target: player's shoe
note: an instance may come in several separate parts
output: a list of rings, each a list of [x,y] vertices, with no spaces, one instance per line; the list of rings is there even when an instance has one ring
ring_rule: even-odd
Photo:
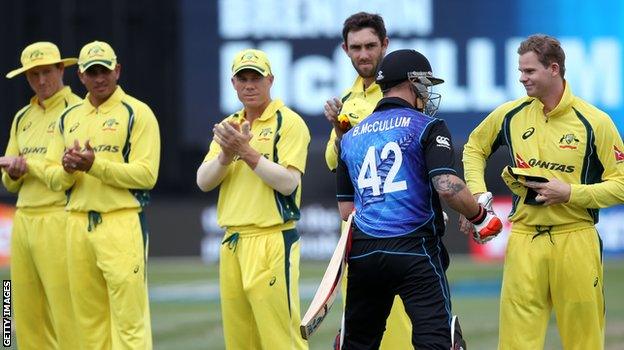
[[[458,316],[454,315],[451,321],[451,350],[467,350],[466,343],[463,338],[461,328],[459,323]]]

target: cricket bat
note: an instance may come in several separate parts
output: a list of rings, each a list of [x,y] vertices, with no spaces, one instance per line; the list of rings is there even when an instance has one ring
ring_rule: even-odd
[[[322,279],[311,303],[301,321],[300,329],[302,337],[307,340],[315,332],[329,312],[340,289],[341,282],[346,266],[346,249],[351,231],[352,222],[354,213],[350,213],[347,222],[343,229],[339,240]]]

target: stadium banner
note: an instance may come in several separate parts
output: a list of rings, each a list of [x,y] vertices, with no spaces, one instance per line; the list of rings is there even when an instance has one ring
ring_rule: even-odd
[[[182,72],[181,78],[183,102],[184,143],[204,147],[210,139],[212,124],[241,107],[230,82],[232,57],[242,48],[253,47],[266,51],[271,61],[275,78],[271,96],[280,99],[303,116],[310,128],[313,137],[327,138],[329,128],[322,112],[324,102],[332,96],[337,96],[352,84],[356,72],[342,49],[342,23],[350,15],[359,11],[378,13],[384,17],[390,40],[389,51],[404,48],[416,48],[428,57],[437,75],[446,80],[438,89],[443,98],[438,116],[446,120],[456,142],[464,142],[470,132],[487,113],[505,101],[521,97],[526,94],[519,80],[517,47],[522,39],[533,33],[547,33],[560,39],[566,52],[566,78],[576,94],[609,113],[624,134],[624,63],[623,59],[624,29],[624,4],[618,0],[601,1],[600,7],[581,0],[553,0],[536,11],[526,11],[535,6],[527,0],[510,3],[502,1],[478,0],[463,2],[448,0],[396,0],[391,7],[383,0],[350,0],[338,1],[300,0],[295,2],[288,0],[229,0],[205,1],[183,0],[181,4]],[[577,13],[583,13],[583,25],[578,25]]]

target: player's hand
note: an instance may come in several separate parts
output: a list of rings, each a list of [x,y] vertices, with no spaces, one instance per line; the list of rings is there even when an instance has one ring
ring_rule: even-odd
[[[94,150],[90,144],[89,139],[85,143],[84,151],[81,147],[78,140],[76,139],[72,148],[67,149],[62,159],[62,164],[66,172],[71,173],[78,171],[82,171],[86,172],[90,170],[95,158],[95,154]]]
[[[0,168],[5,168],[9,166],[11,162],[12,158],[11,156],[4,156],[0,157]]]
[[[351,127],[350,121],[346,115],[340,115],[341,110],[343,105],[339,98],[334,97],[331,99],[327,100],[324,106],[324,114],[327,120],[331,123],[334,128],[337,138],[340,139],[344,133],[350,129]]]
[[[89,171],[93,164],[95,157],[95,152],[90,144],[90,140],[86,140],[84,150],[78,154],[80,160],[77,164],[77,169],[85,172]]]
[[[502,222],[495,214],[492,208],[493,197],[491,192],[485,192],[479,196],[478,202],[481,208],[480,214],[470,220],[474,226],[473,239],[480,244],[484,244],[494,238],[501,232],[503,227]]]
[[[28,168],[26,159],[21,155],[19,156],[8,156],[4,157],[4,165],[2,166],[10,177],[14,180],[17,180],[28,172]]]
[[[474,236],[475,232],[474,226],[464,215],[460,214],[459,217],[459,228],[460,232],[464,233],[465,235]],[[473,194],[474,199],[478,202],[479,198],[482,193],[477,193]]]
[[[217,123],[213,129],[214,135],[214,140],[221,146],[222,150],[226,155],[234,157],[234,155],[241,155],[250,149],[249,141],[251,140],[253,136],[249,130],[249,123],[246,121],[242,124],[225,121],[218,124]],[[246,130],[244,132],[242,128]]]
[[[548,182],[541,183],[541,182],[528,181],[524,182],[524,186],[534,189],[538,194],[535,198],[537,202],[542,202],[546,205],[551,205],[555,204],[566,203],[570,200],[571,189],[571,185],[555,178],[551,178]]]

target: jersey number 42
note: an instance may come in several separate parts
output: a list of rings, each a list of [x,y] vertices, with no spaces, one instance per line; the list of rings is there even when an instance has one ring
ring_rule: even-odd
[[[371,188],[373,196],[378,196],[384,193],[388,193],[405,190],[407,189],[407,184],[405,180],[394,182],[395,178],[401,167],[403,159],[401,148],[396,142],[392,141],[384,145],[380,155],[381,162],[377,165],[376,158],[376,154],[374,145],[369,147],[363,161],[363,163],[358,175],[357,183],[359,190],[364,190],[367,188]],[[383,178],[383,187],[381,186]]]

